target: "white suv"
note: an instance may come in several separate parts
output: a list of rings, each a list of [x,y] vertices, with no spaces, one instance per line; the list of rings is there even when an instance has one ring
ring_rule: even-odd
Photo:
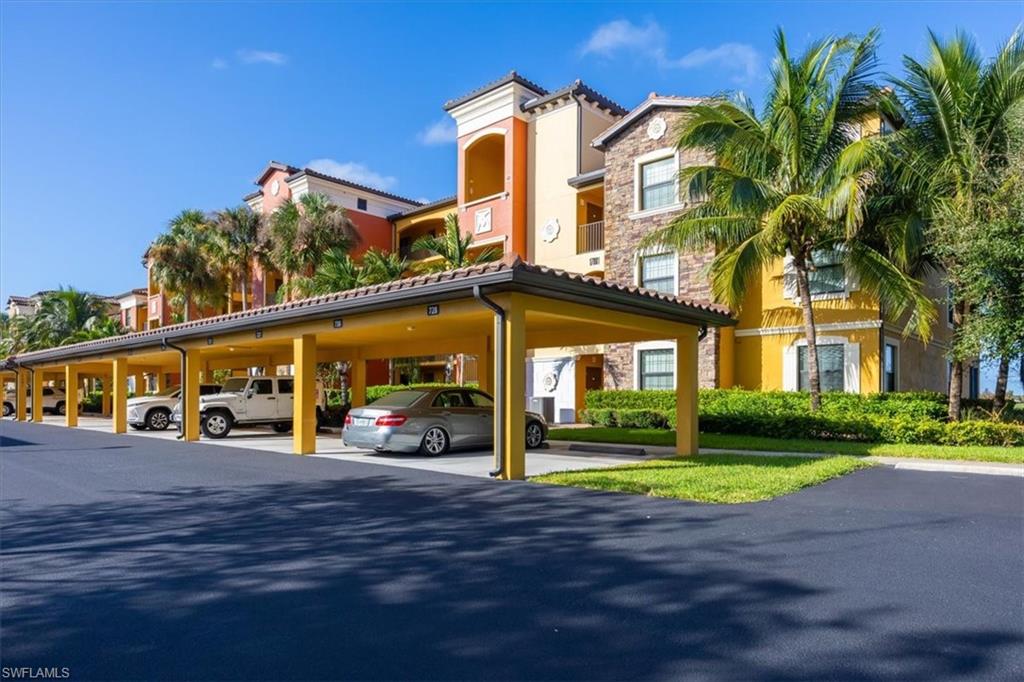
[[[43,389],[42,410],[44,414],[48,412],[62,415],[66,415],[66,400],[65,393],[62,389],[44,386]],[[4,395],[2,415],[6,417],[14,414],[16,407],[16,397],[13,392],[9,392]],[[27,392],[26,408],[29,412],[32,408],[32,404],[31,387]]]
[[[277,433],[284,433],[292,428],[294,380],[292,376],[262,376],[258,377],[234,377],[227,380],[217,394],[200,397],[200,425],[203,433],[207,438],[217,439],[225,437],[235,425],[270,425]],[[316,383],[316,403],[317,423],[321,423],[325,406],[325,396],[321,382]],[[180,401],[172,417],[175,422],[180,421]]]
[[[171,422],[171,415],[175,405],[180,399],[180,386],[173,386],[155,394],[136,397],[127,401],[127,421],[132,428],[138,430],[166,430]],[[221,386],[217,384],[200,384],[200,396],[216,394],[221,390]]]

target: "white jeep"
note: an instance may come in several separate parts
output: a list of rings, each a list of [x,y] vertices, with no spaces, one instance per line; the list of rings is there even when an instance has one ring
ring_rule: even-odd
[[[166,430],[171,422],[171,416],[175,406],[180,398],[180,386],[173,386],[152,395],[145,395],[129,399],[127,403],[127,422],[134,430]],[[221,390],[221,386],[217,384],[200,384],[200,396],[216,394]]]
[[[42,392],[43,396],[42,401],[42,413],[48,412],[60,415],[66,414],[66,400],[65,393],[62,389],[44,386]],[[3,416],[7,417],[13,415],[16,409],[16,396],[14,392],[9,392],[4,395],[2,411]],[[26,409],[29,413],[32,409],[32,403],[31,386],[27,391]]]
[[[218,394],[200,397],[200,425],[203,433],[207,438],[218,439],[227,436],[234,426],[269,425],[278,433],[285,433],[293,427],[293,398],[295,379],[290,376],[261,376],[257,377],[234,377],[227,380]],[[321,423],[325,407],[325,396],[321,382],[316,383],[316,404],[317,424]],[[180,405],[176,414],[176,421],[180,419]]]

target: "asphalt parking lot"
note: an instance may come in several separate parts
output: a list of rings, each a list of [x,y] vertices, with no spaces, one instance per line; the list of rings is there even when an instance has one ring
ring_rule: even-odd
[[[450,475],[433,471],[154,438],[137,438],[6,421],[0,424],[2,666],[68,666],[72,679],[752,679],[1020,679],[1024,672],[1024,482],[1017,478],[871,469],[765,504],[713,506]]]

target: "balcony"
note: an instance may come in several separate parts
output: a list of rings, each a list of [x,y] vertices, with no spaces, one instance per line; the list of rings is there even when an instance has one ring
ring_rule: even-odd
[[[581,254],[596,251],[600,251],[604,249],[604,221],[600,220],[584,224],[578,225],[576,238],[577,254]]]

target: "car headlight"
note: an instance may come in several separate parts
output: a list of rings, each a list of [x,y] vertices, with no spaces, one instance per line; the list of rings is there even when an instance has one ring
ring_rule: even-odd
[[[128,409],[128,420],[137,420],[139,415],[138,414],[138,409],[134,407]]]

